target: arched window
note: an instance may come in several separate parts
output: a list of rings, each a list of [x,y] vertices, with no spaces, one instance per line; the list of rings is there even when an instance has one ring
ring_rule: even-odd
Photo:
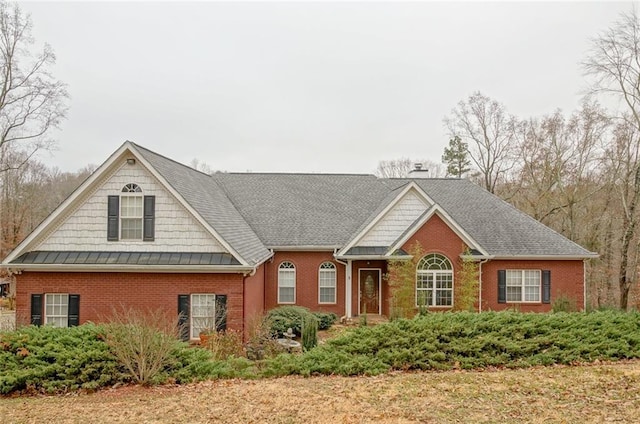
[[[136,183],[128,183],[122,189],[122,193],[120,201],[120,227],[121,231],[120,238],[123,240],[142,240],[143,236],[143,201],[142,190]]]
[[[295,267],[291,262],[285,261],[280,264],[278,271],[278,303],[283,304],[291,304],[295,303],[296,293],[296,271]]]
[[[319,276],[318,280],[319,284],[319,303],[326,304],[336,304],[336,266],[331,262],[323,262],[319,268]]]
[[[451,262],[443,255],[432,253],[425,256],[418,262],[416,273],[416,302],[418,306],[437,307],[449,307],[453,305],[453,268]]]

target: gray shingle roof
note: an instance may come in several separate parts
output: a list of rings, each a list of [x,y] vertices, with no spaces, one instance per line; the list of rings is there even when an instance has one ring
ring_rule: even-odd
[[[343,174],[219,173],[209,176],[136,145],[142,155],[195,210],[249,263],[256,263],[270,256],[267,248],[317,246],[342,248],[388,205],[411,179],[379,179],[372,175]],[[464,179],[415,179],[416,183],[472,238],[490,255],[502,257],[519,256],[592,256],[590,252],[476,185]]]
[[[484,249],[491,255],[500,257],[508,256],[591,256],[592,253],[517,209],[503,200],[465,179],[419,179],[415,182],[439,205]]]
[[[220,236],[250,265],[258,264],[271,255],[264,245],[223,191],[209,175],[200,172],[139,146],[135,145],[142,155],[167,181],[204,220],[211,225]]]
[[[213,175],[213,179],[220,185],[256,233],[267,246],[329,246],[340,247],[347,243],[354,233],[388,194],[388,190],[374,175],[314,174],[271,174],[251,173],[245,174],[222,173]]]

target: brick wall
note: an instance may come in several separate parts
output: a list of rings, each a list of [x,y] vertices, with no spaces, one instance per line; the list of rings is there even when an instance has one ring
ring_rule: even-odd
[[[30,310],[31,294],[44,293],[68,293],[80,295],[80,323],[91,321],[97,322],[109,314],[112,308],[122,305],[143,308],[164,309],[177,317],[178,313],[178,294],[210,293],[227,295],[227,324],[230,329],[243,330],[243,274],[176,274],[154,273],[85,273],[25,272],[17,276],[17,293],[16,316],[19,324],[27,324],[30,320]]]
[[[334,260],[332,251],[320,252],[295,252],[277,251],[274,256],[273,261],[266,263],[265,305],[267,310],[280,306],[277,301],[278,268],[281,263],[287,261],[293,263],[296,268],[296,305],[304,306],[314,311],[335,312],[339,317],[345,314],[345,266]],[[319,267],[325,260],[335,264],[337,273],[337,302],[333,304],[320,304],[318,290]]]
[[[584,294],[583,289],[584,285],[583,260],[536,261],[514,260],[489,261],[482,265],[482,310],[499,310],[514,308],[523,312],[547,312],[551,310],[552,303],[561,296],[565,296],[574,300],[578,308],[582,311],[584,304]],[[551,270],[551,304],[535,303],[498,303],[498,272],[502,269],[520,269]]]

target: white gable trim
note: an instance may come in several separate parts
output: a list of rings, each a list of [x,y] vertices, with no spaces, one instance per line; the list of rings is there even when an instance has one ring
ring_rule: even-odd
[[[393,252],[400,248],[430,219],[435,215],[438,215],[454,232],[459,237],[471,248],[475,249],[482,253],[485,257],[490,255],[461,227],[437,204],[433,204],[433,206],[418,220],[411,226],[410,230],[406,232],[403,236],[394,243],[385,256],[391,256]]]
[[[119,162],[128,156],[132,156],[142,164],[159,182],[204,228],[208,232],[231,254],[244,266],[252,266],[234,250],[183,198],[141,155],[133,143],[127,141],[117,150],[90,176],[68,197],[6,257],[3,263],[5,266],[22,254],[29,250],[39,237],[46,233],[64,214],[75,206],[85,193],[98,183],[105,176],[115,168]]]
[[[427,207],[430,205],[434,205],[435,203],[415,182],[411,181],[406,186],[377,216],[372,219],[366,227],[361,231],[344,247],[337,253],[337,256],[343,256],[348,250],[357,245],[360,240],[383,219],[383,217],[399,203],[409,191],[415,191],[419,198],[424,202]]]

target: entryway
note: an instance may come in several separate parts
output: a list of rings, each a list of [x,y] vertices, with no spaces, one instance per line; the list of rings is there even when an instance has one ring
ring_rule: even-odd
[[[382,271],[378,268],[361,268],[359,271],[359,315],[364,314],[381,314],[381,302],[380,298],[381,290],[381,277]]]

